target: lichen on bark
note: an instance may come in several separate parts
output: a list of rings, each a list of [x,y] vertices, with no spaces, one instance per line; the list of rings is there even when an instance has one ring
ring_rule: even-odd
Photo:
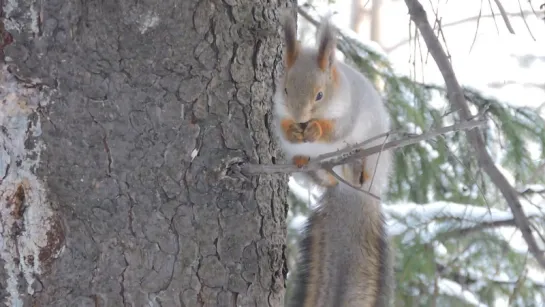
[[[36,277],[45,272],[62,249],[63,237],[63,230],[47,198],[44,181],[36,176],[35,171],[39,164],[44,145],[39,138],[41,133],[41,123],[38,109],[48,105],[50,99],[35,88],[22,82],[9,72],[7,66],[3,65],[0,69],[0,150],[0,189],[0,262],[4,267],[6,299],[5,303],[9,306],[23,306],[23,297],[27,294],[32,294],[41,286]]]

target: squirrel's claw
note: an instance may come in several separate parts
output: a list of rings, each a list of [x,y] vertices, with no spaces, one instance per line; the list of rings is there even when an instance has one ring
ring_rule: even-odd
[[[310,159],[311,158],[307,156],[297,155],[295,156],[294,156],[292,160],[295,165],[299,168],[300,168],[308,164]]]

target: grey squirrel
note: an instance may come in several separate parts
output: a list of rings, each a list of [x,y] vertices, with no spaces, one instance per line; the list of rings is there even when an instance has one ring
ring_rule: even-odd
[[[369,79],[354,69],[335,59],[336,41],[336,31],[327,17],[319,28],[316,48],[303,47],[297,39],[295,20],[286,14],[283,23],[285,46],[283,57],[285,72],[278,82],[278,88],[274,95],[275,131],[285,155],[295,164],[300,167],[319,155],[336,151],[387,132],[390,126],[388,114],[380,96]],[[329,307],[384,307],[389,305],[393,284],[393,269],[388,237],[380,201],[340,182],[324,170],[308,174],[316,184],[326,189],[316,209],[310,215],[301,244],[301,254],[298,261],[294,293],[290,298],[288,306]],[[383,152],[359,160],[337,167],[333,170],[349,183],[379,196],[387,182],[391,163],[390,152]],[[382,144],[384,137],[369,143],[369,147]]]
[[[349,145],[362,142],[388,131],[390,126],[388,114],[380,96],[369,79],[353,68],[335,59],[336,41],[336,32],[328,19],[324,20],[318,32],[317,48],[302,47],[296,39],[295,20],[286,14],[284,21],[285,50],[284,55],[285,74],[278,82],[279,86],[274,96],[275,131],[284,152],[298,167],[307,164],[309,160],[323,154],[342,149]],[[353,183],[377,195],[386,184],[391,162],[390,153],[385,151],[380,154],[380,160],[377,164],[379,153],[347,165],[340,166],[335,169],[336,173]],[[321,171],[321,174],[314,174],[318,184],[325,186],[331,186],[338,183],[335,179]],[[370,147],[382,144],[385,138],[379,138],[367,145]]]

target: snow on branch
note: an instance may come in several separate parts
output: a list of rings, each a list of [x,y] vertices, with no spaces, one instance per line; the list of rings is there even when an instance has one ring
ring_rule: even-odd
[[[518,193],[522,194],[520,195],[533,194],[545,194],[545,185],[537,184],[533,184],[529,185],[526,185],[518,189]]]
[[[492,268],[487,272],[480,269],[473,268],[472,265],[460,267],[457,267],[456,270],[452,270],[451,264],[447,263],[436,262],[436,266],[437,272],[442,275],[447,274],[452,278],[459,281],[465,281],[461,284],[465,287],[472,286],[472,290],[480,290],[484,284],[480,283],[483,279],[491,283],[503,286],[513,286],[517,284],[522,274],[533,286],[545,289],[545,281],[540,270],[528,267],[522,272],[518,272],[517,275],[512,276],[505,270],[498,271],[496,268]]]
[[[389,217],[389,226],[390,235],[395,235],[405,234],[412,229],[426,227],[425,231],[421,229],[420,235],[426,243],[437,238],[445,239],[491,228],[510,226],[516,226],[513,214],[508,211],[498,209],[448,202],[437,202],[423,205],[410,203],[406,204],[387,205],[383,207],[385,212]],[[545,213],[535,207],[527,206],[526,210],[529,218],[545,218]]]
[[[468,130],[467,134],[469,141],[473,146],[480,166],[500,191],[511,209],[516,225],[520,230],[524,239],[528,245],[529,251],[543,268],[545,268],[545,253],[540,249],[532,232],[529,221],[522,208],[518,193],[505,177],[494,163],[492,158],[488,152],[485,143],[482,133],[478,129]],[[412,21],[414,22],[423,38],[429,51],[437,65],[445,81],[448,99],[453,109],[458,110],[461,117],[466,119],[471,117],[471,113],[463,91],[457,79],[451,64],[444,50],[434,32],[428,20],[426,12],[421,4],[418,0],[405,0]]]
[[[488,307],[488,305],[481,303],[478,299],[476,295],[469,291],[465,289],[458,283],[448,279],[444,278],[439,278],[437,285],[440,293],[448,296],[455,297],[459,299],[464,302],[473,306],[484,307]]]

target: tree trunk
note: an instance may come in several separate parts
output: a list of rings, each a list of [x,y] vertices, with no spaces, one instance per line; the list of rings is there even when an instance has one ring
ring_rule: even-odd
[[[382,0],[373,0],[372,2],[371,15],[370,35],[370,39],[380,45],[381,45],[380,39],[381,37],[381,12]]]
[[[363,23],[368,22],[369,28],[369,38],[380,45],[381,29],[381,8],[384,0],[374,0],[370,1],[362,0],[352,0],[351,5],[351,11],[350,28],[355,32],[359,34]],[[372,5],[370,10],[365,7],[369,3]],[[367,17],[368,21],[365,20]]]
[[[0,139],[0,290],[1,306],[282,306],[286,271],[284,254],[286,231],[286,178],[264,176],[249,178],[229,171],[229,166],[244,161],[255,163],[273,163],[278,153],[270,129],[273,82],[280,70],[279,8],[287,5],[288,0],[254,2],[249,0],[119,1],[63,1],[3,0],[5,65],[1,70]]]
[[[364,21],[366,11],[365,10],[364,0],[352,0],[351,3],[351,8],[350,27],[355,33],[359,33],[360,31],[361,26]]]

